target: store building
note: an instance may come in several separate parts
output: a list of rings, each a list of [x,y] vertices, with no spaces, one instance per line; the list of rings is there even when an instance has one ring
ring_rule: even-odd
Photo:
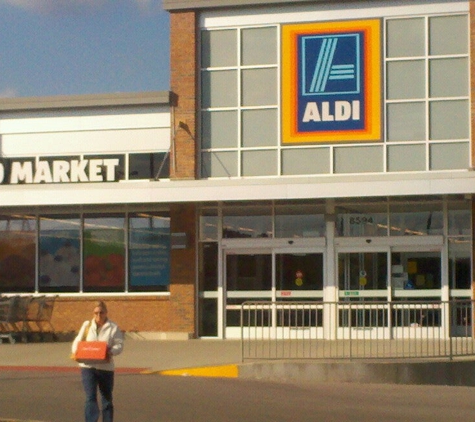
[[[171,91],[177,95],[176,122],[189,130],[177,132],[174,145],[177,162],[196,160],[179,177],[199,180],[204,188],[198,198],[198,334],[202,336],[235,337],[240,335],[239,309],[244,301],[362,301],[443,300],[472,297],[472,196],[475,190],[471,133],[471,63],[470,44],[472,3],[467,1],[400,1],[163,0],[171,18]],[[322,333],[327,339],[338,315],[328,315]]]
[[[401,301],[406,299],[422,301],[472,297],[473,263],[473,196],[475,192],[474,149],[471,139],[471,3],[467,1],[405,1],[163,0],[164,8],[170,12],[171,62],[171,92],[139,94],[3,100],[0,110],[2,200],[0,216],[0,289],[1,293],[59,294],[53,322],[58,330],[76,330],[78,320],[90,314],[89,302],[104,297],[123,330],[161,333],[162,338],[239,337],[241,304],[248,300],[341,302],[361,300]],[[328,339],[337,315],[326,315],[320,331]]]

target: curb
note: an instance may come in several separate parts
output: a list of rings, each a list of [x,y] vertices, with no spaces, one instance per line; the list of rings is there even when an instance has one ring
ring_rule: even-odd
[[[212,366],[201,367],[183,368],[184,369],[164,370],[158,371],[148,370],[142,371],[141,374],[148,375],[155,374],[165,376],[188,376],[205,377],[228,378],[236,378],[239,376],[239,372],[238,365],[234,364],[230,365]]]

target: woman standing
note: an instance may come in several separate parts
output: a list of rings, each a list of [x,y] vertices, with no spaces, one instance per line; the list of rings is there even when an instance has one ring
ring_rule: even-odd
[[[84,322],[79,332],[72,345],[72,353],[76,353],[79,341],[103,341],[107,343],[108,357],[108,362],[89,365],[80,362],[82,382],[86,396],[85,407],[85,422],[98,422],[100,413],[97,397],[97,388],[101,394],[102,410],[102,422],[113,422],[113,405],[114,367],[113,356],[120,354],[123,349],[123,336],[117,324],[109,320],[107,314],[107,308],[105,303],[101,301],[95,304],[92,320]]]

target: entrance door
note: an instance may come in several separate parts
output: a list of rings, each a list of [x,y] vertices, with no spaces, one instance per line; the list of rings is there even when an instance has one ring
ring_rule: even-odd
[[[273,271],[272,254],[271,250],[265,249],[255,250],[230,250],[226,251],[225,255],[224,276],[225,274],[224,305],[223,325],[225,328],[225,338],[239,338],[241,334],[241,308],[243,303],[248,301],[271,302],[273,299]],[[267,312],[263,312],[259,319],[262,324],[268,326],[269,321]]]
[[[366,247],[342,249],[338,250],[338,279],[339,295],[338,312],[336,316],[340,337],[361,338],[365,337],[380,338],[400,337],[408,327],[420,330],[422,335],[429,335],[430,331],[426,327],[437,330],[444,326],[444,316],[439,306],[429,311],[427,303],[441,300],[444,282],[442,267],[442,246],[439,237],[425,239],[426,245],[411,244],[383,247],[376,249]]]
[[[246,323],[256,324],[267,329],[274,329],[278,327],[288,327],[289,322],[293,320],[293,307],[297,307],[299,301],[317,300],[321,301],[323,297],[323,251],[316,251],[312,249],[295,250],[291,249],[266,248],[264,249],[231,249],[226,251],[224,255],[224,273],[225,277],[223,326],[225,327],[225,337],[230,338],[239,338],[241,334],[241,312],[242,304],[249,301],[260,302],[258,308],[258,315],[251,318],[247,314]],[[288,302],[288,305],[282,305],[279,309],[270,307],[272,301]],[[315,321],[314,327],[323,324]]]

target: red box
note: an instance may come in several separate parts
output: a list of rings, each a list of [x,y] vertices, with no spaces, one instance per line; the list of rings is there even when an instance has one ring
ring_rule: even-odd
[[[78,343],[77,350],[75,356],[75,360],[78,362],[87,364],[102,363],[107,363],[109,360],[107,352],[107,342],[101,341],[81,341]]]

